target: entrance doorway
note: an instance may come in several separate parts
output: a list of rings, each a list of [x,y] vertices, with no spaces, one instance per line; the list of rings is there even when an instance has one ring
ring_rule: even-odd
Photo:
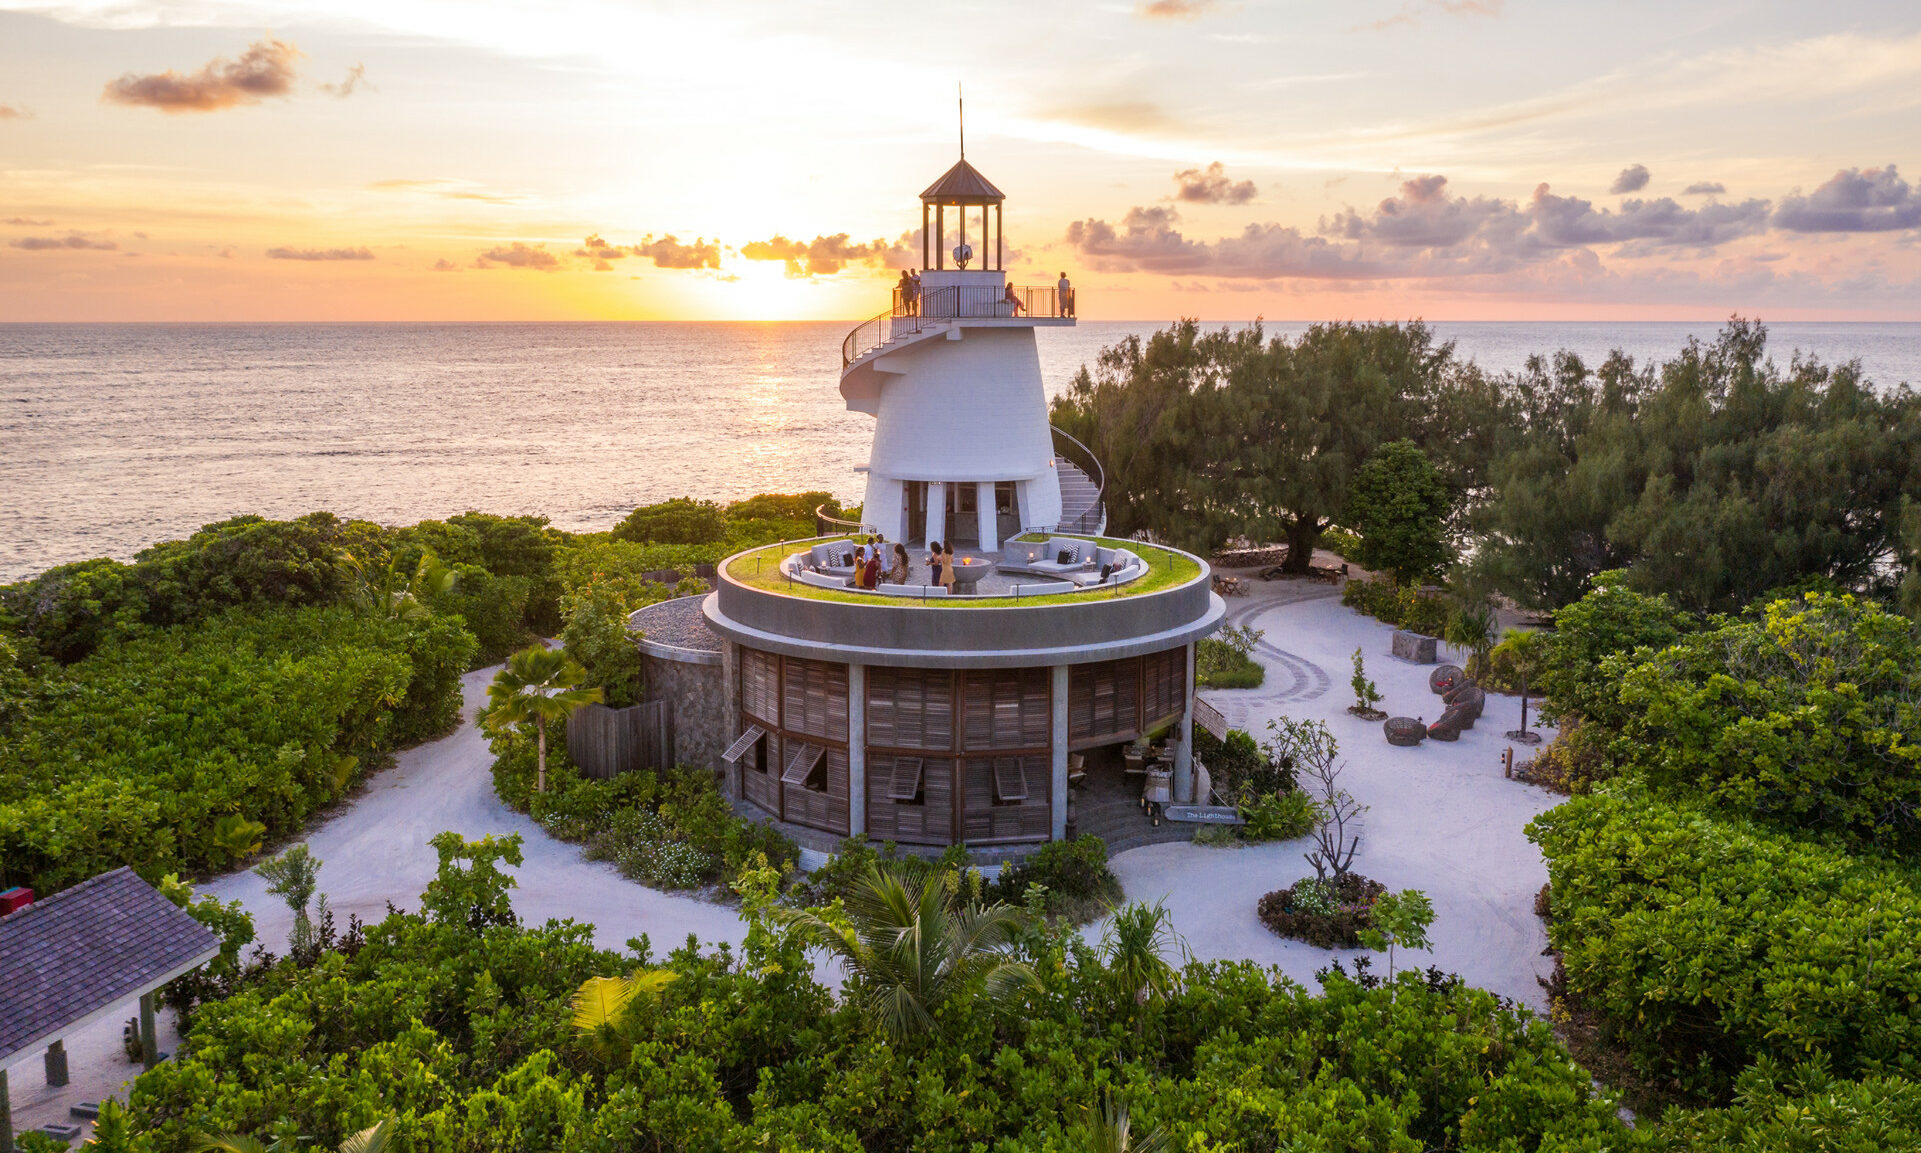
[[[1018,510],[1015,483],[1010,481],[996,482],[995,494],[997,535],[1002,543],[1011,540],[1018,536],[1022,527]]]
[[[950,482],[945,485],[946,497],[946,520],[950,543],[958,547],[979,548],[978,486],[972,482]]]
[[[926,537],[927,505],[927,481],[907,481],[903,487],[904,513],[903,522],[905,529],[903,539],[908,542],[924,542]]]

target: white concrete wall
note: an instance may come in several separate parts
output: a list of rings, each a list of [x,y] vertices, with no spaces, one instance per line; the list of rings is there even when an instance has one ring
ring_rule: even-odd
[[[1043,476],[1017,484],[1017,497],[1022,528],[1058,525],[1062,516],[1062,499],[1057,468],[1048,468]]]
[[[904,484],[899,480],[869,472],[864,498],[862,520],[884,536],[888,541],[905,541],[902,505]]]
[[[931,339],[891,355],[876,409],[876,428],[869,460],[870,475],[899,480],[956,481],[1037,480],[1051,472],[1052,442],[1033,328],[1012,327],[951,329],[960,339]]]

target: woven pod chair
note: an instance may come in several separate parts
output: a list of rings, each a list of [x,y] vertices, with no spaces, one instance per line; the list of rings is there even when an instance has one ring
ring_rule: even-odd
[[[1388,744],[1400,747],[1409,747],[1417,745],[1428,735],[1427,727],[1418,718],[1394,717],[1384,722],[1383,727]]]
[[[1429,680],[1430,690],[1437,694],[1446,694],[1455,688],[1465,680],[1465,672],[1461,667],[1450,664],[1441,664],[1430,672]]]

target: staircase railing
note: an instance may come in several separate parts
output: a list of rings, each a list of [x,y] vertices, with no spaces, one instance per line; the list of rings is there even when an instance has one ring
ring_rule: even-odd
[[[1057,426],[1049,425],[1055,439],[1056,454],[1068,459],[1089,476],[1096,486],[1095,498],[1091,506],[1070,521],[1064,521],[1060,526],[1061,531],[1085,534],[1098,534],[1105,527],[1104,500],[1106,477],[1098,457],[1082,442]],[[1066,451],[1062,441],[1076,449],[1078,453]]]
[[[911,295],[897,288],[893,291],[890,309],[859,325],[843,341],[843,368],[867,353],[904,336],[915,334],[932,324],[957,319],[1059,318],[1071,315],[1071,311],[1063,311],[1061,294],[1052,286],[1013,286],[1011,300],[1008,288],[989,285],[951,285]]]

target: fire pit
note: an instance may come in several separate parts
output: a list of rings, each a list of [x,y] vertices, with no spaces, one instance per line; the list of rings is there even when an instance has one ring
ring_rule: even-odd
[[[954,591],[958,594],[974,594],[979,581],[997,572],[998,564],[995,560],[980,557],[967,556],[956,558],[953,567]]]

